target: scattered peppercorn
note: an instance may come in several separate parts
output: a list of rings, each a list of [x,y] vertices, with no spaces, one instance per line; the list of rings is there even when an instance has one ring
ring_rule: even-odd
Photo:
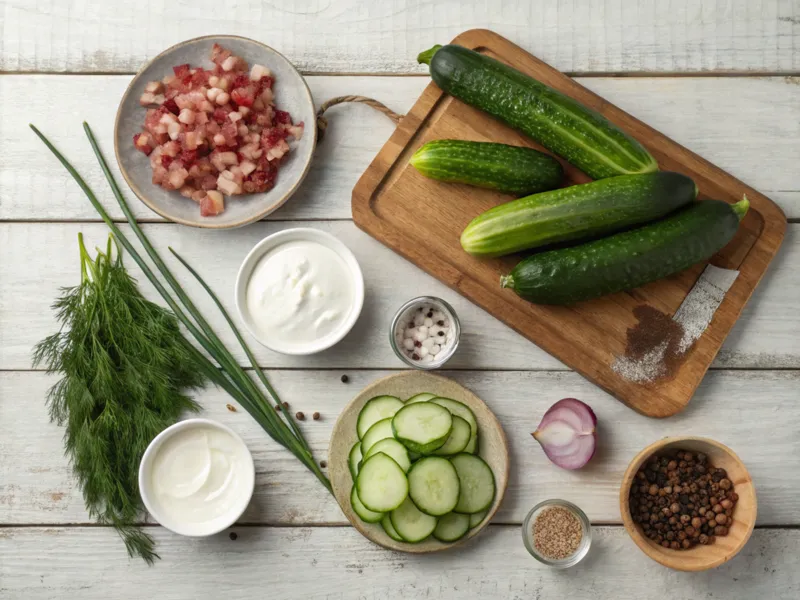
[[[319,420],[320,418],[320,413],[318,412],[314,412],[312,416],[313,420]]]
[[[227,403],[226,406],[227,409],[232,412],[237,412],[237,411],[236,407],[231,404]]]
[[[235,532],[231,532],[229,535],[229,538],[234,541],[238,538],[238,536]]]
[[[297,420],[301,420],[301,421],[305,419],[305,416],[303,412],[297,412],[296,415],[295,414]]]
[[[443,327],[444,325],[444,321],[442,320],[438,320],[437,323],[438,326]]]
[[[341,378],[340,377],[342,383],[348,383],[349,381],[349,377],[345,374],[346,375],[342,375]]]
[[[631,517],[641,528],[646,537],[666,548],[678,550],[691,548],[698,544],[706,545],[714,543],[715,536],[726,536],[733,521],[732,514],[739,497],[733,490],[733,485],[725,470],[713,467],[705,454],[685,451],[678,451],[668,456],[652,456],[637,472],[629,494]]]
[[[282,404],[285,409],[288,409],[289,407],[289,406],[288,402],[283,402]]]
[[[321,460],[320,463],[321,468],[326,468],[327,466],[327,462],[325,460]]]

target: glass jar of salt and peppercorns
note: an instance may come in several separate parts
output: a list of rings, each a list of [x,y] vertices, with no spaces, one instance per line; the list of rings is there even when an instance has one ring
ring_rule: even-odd
[[[458,347],[460,336],[460,323],[454,309],[442,299],[430,296],[423,296],[407,301],[396,313],[390,328],[390,344],[395,353],[403,362],[412,367],[427,370],[439,368],[452,357]]]

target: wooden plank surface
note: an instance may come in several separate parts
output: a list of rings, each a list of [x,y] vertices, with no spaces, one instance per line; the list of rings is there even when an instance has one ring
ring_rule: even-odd
[[[793,371],[716,371],[709,373],[688,410],[666,421],[648,419],[631,411],[573,372],[499,372],[443,372],[479,395],[500,420],[508,439],[512,465],[507,493],[494,522],[519,524],[533,504],[554,496],[578,503],[595,523],[620,523],[618,491],[621,478],[631,459],[644,447],[661,437],[681,434],[707,436],[732,447],[748,468],[759,496],[758,525],[800,525],[800,435],[800,412],[796,408],[800,373]],[[46,523],[51,524],[90,523],[62,452],[62,430],[49,422],[44,405],[45,391],[56,379],[41,373],[0,373],[0,483],[0,524]],[[208,389],[197,396],[205,408],[204,415],[227,424],[241,435],[254,455],[257,475],[255,497],[241,521],[252,524],[292,525],[348,523],[333,498],[296,459],[269,439],[245,411],[230,412],[225,405],[232,401],[220,390]],[[291,411],[321,412],[320,421],[305,420],[301,425],[318,460],[326,460],[331,430],[341,409],[368,384],[387,374],[383,371],[346,370],[293,370],[268,372],[280,396],[291,405]],[[551,465],[531,435],[548,407],[562,397],[578,397],[591,405],[598,416],[600,441],[597,455],[585,469],[572,472]],[[342,372],[349,374],[349,384],[340,382]]]
[[[675,573],[653,562],[637,550],[622,528],[594,527],[592,552],[583,563],[565,573],[537,563],[521,545],[519,527],[492,526],[466,545],[432,557],[396,553],[376,547],[350,528],[236,528],[234,541],[227,532],[209,539],[181,539],[159,528],[153,529],[163,561],[150,568],[140,561],[129,561],[117,536],[106,528],[38,527],[0,531],[0,596],[30,600],[77,598],[88,600],[155,598],[174,600],[189,598],[251,598],[261,594],[283,600],[406,600],[414,598],[489,600],[543,600],[600,598],[635,600],[657,598],[750,600],[761,597],[771,600],[795,600],[800,592],[800,572],[796,567],[800,544],[800,530],[757,530],[739,556],[717,569],[691,575]]]
[[[222,232],[197,230],[169,224],[148,224],[144,228],[212,324],[240,361],[245,361],[225,323],[203,291],[166,250],[170,244],[185,256],[211,284],[234,316],[233,289],[239,265],[249,250],[267,234],[293,226],[314,226],[337,235],[355,253],[365,276],[367,299],[355,329],[333,349],[307,357],[294,357],[272,353],[245,334],[261,365],[270,367],[315,368],[399,368],[403,366],[391,350],[386,337],[393,314],[406,300],[426,293],[442,297],[453,305],[462,322],[462,343],[448,366],[461,369],[565,369],[562,364],[459,295],[360,231],[349,221],[306,222],[261,222],[243,229]],[[55,323],[50,307],[60,287],[74,285],[78,282],[77,233],[85,233],[89,247],[106,242],[107,230],[103,223],[0,223],[0,246],[4,255],[0,265],[0,314],[3,320],[0,330],[0,369],[29,369],[32,345],[54,331]],[[800,364],[800,316],[795,305],[800,291],[800,272],[794,267],[800,259],[800,225],[792,224],[783,248],[721,351],[714,367],[761,368],[798,368]],[[157,297],[131,260],[127,260],[130,271],[139,278],[147,296]]]
[[[684,409],[781,246],[786,228],[786,217],[772,200],[730,175],[528,53],[509,40],[487,30],[475,30],[458,35],[452,42],[503,62],[599,114],[646,148],[661,170],[681,173],[693,179],[700,200],[715,198],[731,204],[749,197],[750,209],[739,225],[735,236],[709,261],[716,266],[739,272],[707,328],[675,366],[674,376],[643,382],[618,374],[612,365],[628,351],[627,332],[641,322],[635,312],[645,307],[673,316],[694,287],[705,265],[701,264],[628,291],[565,306],[532,303],[498,286],[498,282],[519,263],[519,255],[491,259],[468,256],[459,239],[474,217],[509,200],[508,196],[494,191],[444,184],[423,177],[408,161],[425,142],[451,138],[523,145],[544,149],[519,132],[448,94],[432,83],[425,90],[353,188],[353,218],[358,227],[484,309],[630,407],[646,416],[666,418]],[[573,165],[565,165],[564,185],[585,184],[589,177]]]
[[[800,69],[798,46],[800,7],[792,0],[721,0],[701,3],[694,0],[599,0],[591,2],[536,0],[445,0],[436,2],[349,0],[330,2],[319,0],[287,0],[281,3],[244,2],[223,7],[215,0],[158,0],[120,3],[91,0],[72,2],[68,0],[2,0],[3,35],[0,45],[0,70],[15,71],[135,72],[142,62],[177,42],[202,35],[226,33],[252,37],[279,49],[302,70],[312,72],[421,73],[415,55],[436,43],[443,43],[468,28],[487,27],[509,37],[560,70],[571,72],[626,72],[793,71]]]
[[[800,78],[662,77],[629,78],[583,77],[576,81],[775,200],[791,218],[800,218],[800,100]],[[96,214],[70,178],[43,150],[27,125],[33,121],[67,154],[97,192],[108,197],[107,187],[82,132],[80,122],[88,118],[103,147],[113,155],[112,134],[115,111],[130,76],[0,76],[0,155],[4,156],[0,176],[0,220],[97,220]],[[296,196],[269,219],[350,219],[350,193],[358,178],[395,128],[391,121],[365,106],[341,105],[329,110],[329,130],[319,147],[310,172]],[[426,77],[379,77],[319,76],[307,78],[317,104],[337,95],[359,94],[377,98],[402,114],[408,110],[430,80]],[[140,219],[161,220],[131,194],[133,211]],[[87,106],[83,91],[89,91],[96,100]],[[111,214],[120,219],[122,214],[115,206]],[[35,168],[31,166],[53,164],[55,168]]]

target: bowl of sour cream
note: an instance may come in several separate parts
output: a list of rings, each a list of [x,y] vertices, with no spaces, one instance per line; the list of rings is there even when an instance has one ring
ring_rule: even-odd
[[[364,283],[362,273],[354,255],[344,244],[331,234],[312,228],[293,228],[270,235],[257,244],[243,261],[236,280],[235,301],[240,317],[248,330],[261,344],[274,351],[291,355],[307,355],[322,351],[336,344],[352,329],[362,309],[364,298]]]
[[[154,438],[144,453],[139,470],[139,489],[145,507],[158,523],[178,534],[195,537],[209,536],[218,533],[235,523],[249,504],[254,490],[255,470],[252,456],[244,442],[234,431],[218,422],[206,419],[194,418],[179,422],[167,428]]]

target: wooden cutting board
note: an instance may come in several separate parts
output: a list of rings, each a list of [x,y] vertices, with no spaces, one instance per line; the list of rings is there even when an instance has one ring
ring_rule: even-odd
[[[463,185],[439,183],[425,178],[408,165],[409,157],[424,143],[433,139],[450,138],[500,142],[543,149],[531,140],[481,112],[443,93],[433,82],[428,86],[359,180],[352,195],[353,216],[357,226],[478,305],[638,412],[653,417],[667,417],[684,409],[782,242],[787,219],[779,207],[755,190],[595,94],[497,34],[486,30],[471,30],[457,36],[453,43],[485,53],[526,73],[595,110],[644,144],[657,160],[662,170],[678,171],[692,177],[699,187],[701,199],[713,198],[735,203],[746,194],[752,205],[733,241],[709,262],[723,268],[741,271],[705,332],[686,355],[672,377],[641,385],[622,378],[610,368],[615,358],[625,353],[628,329],[638,324],[634,309],[645,304],[672,316],[700,275],[705,265],[701,264],[669,278],[626,292],[566,307],[534,305],[499,287],[499,278],[519,262],[519,256],[480,260],[463,252],[458,238],[470,220],[489,208],[510,199],[507,195]],[[566,185],[589,181],[587,176],[566,163]]]

